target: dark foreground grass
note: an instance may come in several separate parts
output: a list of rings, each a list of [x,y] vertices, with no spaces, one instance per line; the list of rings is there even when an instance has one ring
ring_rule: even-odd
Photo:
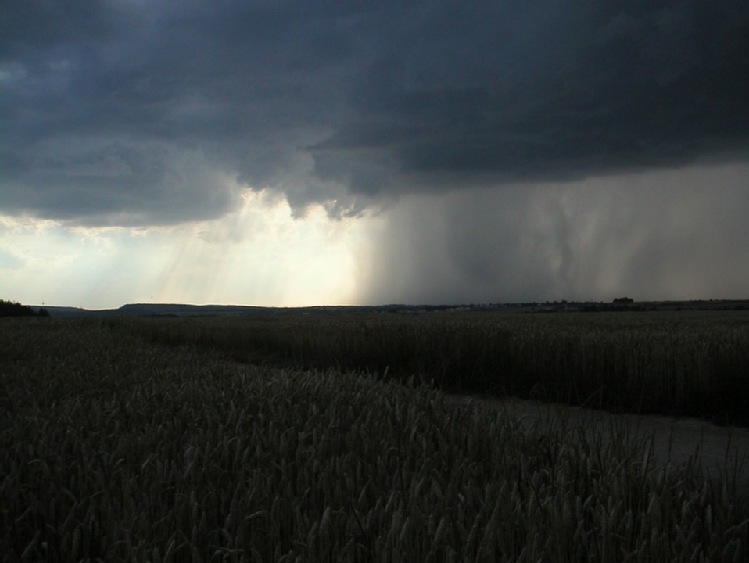
[[[539,314],[483,313],[406,315],[378,314],[342,316],[317,315],[269,318],[152,319],[112,322],[113,327],[124,328],[150,341],[214,349],[234,359],[256,364],[309,369],[334,369],[384,374],[404,380],[415,376],[452,392],[489,393],[569,403],[619,411],[702,417],[723,424],[749,424],[749,411],[745,407],[745,397],[749,396],[749,311],[701,312],[647,312]]]
[[[99,323],[0,322],[0,561],[390,561],[746,561],[749,536],[745,510],[736,502],[740,492],[728,476],[709,482],[696,462],[667,470],[651,465],[646,439],[623,427],[600,429],[609,439],[595,439],[588,430],[553,418],[530,429],[495,409],[469,409],[432,389],[332,371],[306,372],[242,365],[188,347],[162,347]]]

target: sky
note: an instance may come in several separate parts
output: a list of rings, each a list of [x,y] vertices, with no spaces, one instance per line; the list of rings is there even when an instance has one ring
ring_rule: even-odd
[[[281,306],[404,303],[459,303],[567,300],[749,298],[749,4],[732,0],[686,1],[467,0],[463,1],[199,0],[6,0],[0,4],[0,298],[34,304],[111,308],[134,302],[216,303]]]

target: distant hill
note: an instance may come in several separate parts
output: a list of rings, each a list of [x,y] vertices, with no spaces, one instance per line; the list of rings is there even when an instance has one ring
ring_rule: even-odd
[[[198,317],[221,316],[239,317],[248,316],[274,316],[308,314],[325,315],[367,313],[417,314],[436,312],[484,311],[547,312],[576,312],[699,310],[749,310],[749,300],[702,300],[680,301],[638,302],[628,299],[625,303],[618,298],[615,303],[592,302],[514,303],[494,303],[453,305],[417,305],[395,304],[372,306],[320,306],[298,307],[272,307],[232,305],[149,304],[145,303],[126,304],[117,309],[95,310],[88,310],[76,307],[56,306],[44,307],[51,317]],[[32,309],[39,310],[40,306]]]
[[[70,317],[78,317],[91,315],[94,311],[87,310],[80,308],[76,307],[58,306],[45,306],[51,317],[63,317],[61,316]]]
[[[438,311],[462,311],[476,309],[499,309],[502,305],[412,305],[396,304],[377,306],[319,306],[297,307],[272,307],[233,305],[204,305],[135,303],[124,305],[117,309],[97,310],[88,310],[76,307],[54,306],[47,308],[51,316],[56,317],[186,317],[229,316],[237,317],[246,316],[275,316],[299,314],[333,314],[374,312],[411,314]]]
[[[133,317],[156,316],[251,316],[272,314],[283,309],[265,307],[224,305],[198,305],[176,304],[128,304],[119,308],[116,313],[119,316]]]

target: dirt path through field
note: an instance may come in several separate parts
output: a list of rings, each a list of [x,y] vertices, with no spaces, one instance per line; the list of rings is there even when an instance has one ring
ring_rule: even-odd
[[[599,431],[601,436],[606,439],[612,424],[624,424],[641,432],[644,437],[653,437],[654,462],[664,468],[670,460],[672,465],[679,465],[696,455],[705,470],[712,476],[724,475],[726,470],[737,470],[738,480],[745,485],[749,493],[749,429],[721,427],[699,419],[649,415],[613,414],[603,411],[511,398],[491,398],[468,396],[455,398],[477,408],[487,408],[502,409],[521,420],[528,427],[551,416],[565,418],[570,422],[582,422],[585,428]]]

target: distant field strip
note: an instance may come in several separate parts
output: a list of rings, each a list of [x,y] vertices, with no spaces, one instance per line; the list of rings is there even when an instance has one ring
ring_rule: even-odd
[[[495,394],[589,406],[617,411],[705,417],[722,424],[749,424],[745,400],[749,393],[749,311],[666,311],[662,312],[577,313],[540,314],[482,313],[404,315],[386,314],[285,316],[274,318],[231,318],[111,320],[113,326],[159,343],[195,346],[216,351],[243,362],[301,369],[327,369],[384,374],[404,380],[414,376],[449,391]]]

